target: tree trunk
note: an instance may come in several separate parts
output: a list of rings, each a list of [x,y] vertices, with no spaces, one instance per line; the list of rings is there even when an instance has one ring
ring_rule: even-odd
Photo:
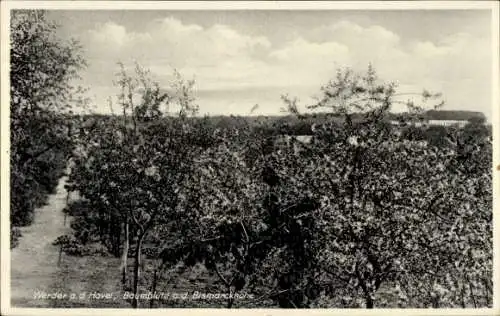
[[[465,289],[464,285],[462,285],[460,286],[461,302],[462,308],[466,308],[465,296],[464,291],[465,293]]]
[[[477,303],[474,292],[472,284],[469,278],[467,276],[467,281],[469,286],[470,292],[474,306],[474,308],[477,308]]]
[[[439,308],[440,306],[440,297],[438,294],[436,297],[432,298],[432,307],[435,308]]]
[[[138,292],[138,288],[140,275],[141,257],[141,251],[143,239],[145,234],[141,232],[138,237],[136,245],[135,255],[134,270],[134,275],[133,292],[134,296],[132,302],[132,307],[137,309],[138,305],[138,301],[136,296]]]
[[[359,282],[359,286],[360,286],[363,292],[365,299],[365,304],[367,309],[373,309],[374,307],[374,298],[373,300],[374,295],[372,294],[376,293],[370,289],[368,286],[366,279],[363,278],[359,270],[358,269],[358,264],[356,264],[355,269],[357,277]]]
[[[374,307],[374,301],[371,296],[372,295],[365,295],[366,308],[369,309],[373,309]]]
[[[121,240],[121,225],[117,225],[116,234],[116,245],[115,256],[118,257],[120,256],[120,246],[122,241]]]
[[[122,254],[122,262],[121,266],[122,272],[122,285],[126,284],[128,265],[127,267],[127,263],[129,248],[129,225],[128,216],[124,224],[124,231],[125,235],[124,238],[124,242]]]
[[[63,248],[63,244],[61,244],[60,247],[59,251],[58,260],[57,266],[59,267],[61,263],[62,257]]]
[[[120,241],[121,229],[121,225],[116,224],[116,222],[112,220],[110,221],[114,222],[111,224],[111,228],[109,233],[109,237],[108,237],[111,243],[111,247],[112,253],[115,257],[120,257]]]
[[[154,295],[156,291],[157,281],[157,268],[154,269],[151,291],[153,294]],[[153,308],[154,306],[154,299],[153,297],[150,301],[150,308]]]
[[[113,229],[114,223],[113,223],[109,208],[107,214],[103,214],[101,223],[100,224],[101,240],[103,240],[111,243],[110,248],[111,252],[114,253],[114,249],[113,242],[114,244],[113,235]]]
[[[234,296],[233,298],[229,297],[228,299],[227,307],[228,309],[232,308],[234,301]],[[229,286],[228,291],[229,296],[231,295],[231,286],[230,288]],[[235,294],[234,292],[233,294]]]
[[[70,191],[67,191],[66,200],[65,204],[66,204],[67,211],[65,212],[64,213],[64,221],[63,226],[66,227],[67,216],[69,211],[68,205],[69,207],[69,201]]]
[[[483,278],[484,290],[484,294],[486,302],[486,306],[489,307],[490,307],[490,301],[491,303],[490,296],[490,288],[491,288],[487,279],[485,278]]]

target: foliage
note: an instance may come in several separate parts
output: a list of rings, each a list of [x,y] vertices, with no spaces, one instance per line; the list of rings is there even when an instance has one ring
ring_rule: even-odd
[[[180,265],[187,269],[202,263],[218,281],[218,286],[229,295],[225,307],[238,306],[233,295],[245,291],[253,293],[261,300],[270,300],[280,307],[447,307],[490,306],[492,302],[492,246],[491,145],[487,129],[472,122],[463,129],[431,129],[401,131],[390,124],[392,105],[399,102],[409,108],[398,120],[412,123],[424,120],[425,106],[401,100],[395,84],[382,82],[371,67],[363,76],[344,70],[322,88],[322,95],[310,109],[326,109],[333,114],[314,126],[310,143],[280,136],[287,126],[280,121],[235,126],[226,121],[195,120],[185,115],[193,110],[192,84],[179,79],[182,88],[162,101],[176,103],[181,109],[176,117],[164,115],[162,119],[141,120],[134,97],[124,103],[124,113],[134,118],[134,126],[118,120],[98,121],[83,137],[70,181],[86,201],[86,212],[74,226],[77,231],[87,231],[114,252],[134,255],[134,294],[144,288],[155,289],[168,277],[168,271]],[[141,255],[146,255],[154,264],[147,277],[140,273]],[[303,119],[296,100],[284,97],[290,109]],[[425,91],[422,98],[430,103],[440,96]],[[125,93],[133,79],[122,74]],[[132,249],[120,245],[120,240],[134,242]],[[135,90],[131,89],[139,97],[149,89]],[[141,106],[159,103],[150,99]]]
[[[130,110],[134,124],[138,121],[143,122],[156,120],[162,117],[163,113],[161,108],[169,103],[171,97],[166,93],[161,91],[159,84],[153,81],[149,70],[145,69],[138,64],[135,67],[135,76],[133,77],[128,74],[124,64],[119,62],[120,70],[116,84],[122,89],[117,99],[123,110],[123,116],[127,115],[127,110]]]
[[[19,228],[18,227],[14,227],[11,229],[10,236],[10,249],[14,248],[19,244],[19,240],[21,236],[22,238],[22,234]]]
[[[56,36],[57,25],[47,19],[43,11],[31,10],[12,10],[10,42],[11,46],[10,55],[11,65],[10,75],[11,85],[10,113],[11,131],[11,190],[10,217],[12,227],[31,224],[34,208],[44,203],[46,194],[52,192],[66,165],[66,158],[71,150],[70,128],[61,112],[70,110],[71,105],[82,100],[78,97],[80,90],[70,83],[76,78],[78,71],[86,65],[79,52],[79,46],[75,41],[65,42]]]
[[[82,244],[81,240],[79,240],[73,236],[68,235],[64,235],[57,238],[52,244],[61,247],[61,251],[62,251],[68,255],[81,257],[82,256],[90,256],[94,255],[105,256],[107,255],[107,251],[103,248],[95,244]]]
[[[348,289],[351,300],[359,290],[364,298],[366,307],[374,307],[378,291],[384,283],[412,284],[415,289],[431,289],[424,293],[404,293],[400,295],[412,300],[412,306],[432,306],[476,305],[474,294],[459,299],[435,292],[436,286],[452,291],[457,280],[466,282],[477,291],[490,294],[487,286],[480,285],[483,279],[491,280],[491,193],[491,176],[490,172],[491,144],[483,140],[484,135],[474,133],[476,141],[468,150],[462,148],[468,131],[451,131],[458,142],[455,147],[443,146],[418,140],[406,140],[386,127],[382,119],[389,109],[395,94],[393,85],[379,85],[371,67],[362,79],[347,72],[339,75],[323,89],[324,97],[314,107],[331,106],[333,110],[345,116],[344,127],[341,131],[324,126],[311,148],[315,172],[305,177],[325,206],[315,217],[319,223],[323,223],[321,246],[318,260],[325,266],[321,269],[337,284],[344,282],[340,294]],[[410,103],[410,112],[419,117],[420,108]],[[364,113],[361,119],[353,120],[350,115],[354,113]],[[486,266],[478,267],[478,262],[487,262]],[[492,300],[481,303],[488,306]],[[457,241],[465,243],[456,247]],[[480,155],[483,161],[476,160]]]
[[[79,140],[74,157],[74,166],[70,179],[70,190],[76,190],[85,200],[85,210],[72,223],[80,242],[99,240],[117,257],[122,252],[125,266],[128,257],[133,250],[134,259],[133,286],[134,294],[138,291],[143,244],[160,243],[166,226],[178,219],[179,186],[191,172],[193,159],[197,153],[197,146],[192,146],[193,140],[197,140],[203,148],[203,135],[195,136],[193,122],[188,117],[197,110],[191,103],[193,99],[189,94],[192,86],[192,82],[184,82],[177,74],[175,85],[179,90],[171,94],[160,92],[160,86],[153,81],[148,71],[136,66],[135,75],[129,75],[122,64],[118,82],[121,88],[118,99],[123,109],[123,124],[118,120],[98,120],[84,128]],[[180,108],[178,117],[165,117],[159,120],[164,114],[159,112],[161,107],[167,107],[173,104]],[[127,248],[130,242],[134,242],[133,249]],[[137,307],[137,300],[132,300],[133,307]],[[126,120],[131,117],[133,124]]]
[[[472,293],[479,291],[492,295],[480,280],[488,280],[491,269],[491,245],[491,195],[484,194],[491,191],[488,163],[492,147],[483,141],[466,155],[456,148],[429,143],[423,140],[408,140],[392,130],[386,119],[396,95],[394,84],[380,84],[371,67],[365,77],[358,77],[349,72],[339,74],[336,79],[323,88],[324,96],[313,108],[328,107],[344,118],[342,130],[335,124],[325,124],[316,131],[310,146],[293,140],[279,149],[274,148],[251,165],[246,164],[242,154],[249,144],[223,146],[204,153],[209,155],[201,166],[190,195],[194,202],[184,209],[194,211],[194,230],[188,238],[200,235],[194,257],[215,269],[221,269],[227,273],[218,272],[231,292],[264,280],[275,285],[269,295],[283,307],[304,307],[314,305],[321,296],[329,306],[336,297],[342,297],[347,306],[361,297],[368,308],[374,307],[380,289],[384,286],[406,284],[417,281],[416,288],[432,289],[421,293],[406,293],[400,289],[397,304],[406,299],[412,299],[412,306],[462,305],[458,298],[435,293],[435,287],[453,288],[452,283],[465,278],[473,284],[468,297],[460,299],[468,305],[477,300]],[[420,120],[424,109],[410,102],[405,120]],[[473,253],[489,264],[480,269],[475,258],[464,253]],[[265,277],[252,270],[252,266],[266,267]],[[451,131],[456,139],[464,139],[465,133]],[[242,279],[246,280],[237,287],[230,281]],[[474,239],[457,248],[455,242]],[[292,100],[288,106],[296,109],[296,102]],[[259,254],[250,251],[258,244]],[[483,162],[470,160],[483,156]],[[480,182],[481,192],[476,190]],[[481,304],[492,304],[486,300]]]

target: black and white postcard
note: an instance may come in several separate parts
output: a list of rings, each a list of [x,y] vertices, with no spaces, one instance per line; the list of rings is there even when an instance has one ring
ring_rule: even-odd
[[[159,314],[172,313],[284,315],[288,313],[383,315],[493,315],[500,313],[498,261],[498,176],[500,171],[499,136],[499,4],[493,1],[475,2],[276,2],[2,1],[2,98],[1,117],[2,315],[74,314]]]

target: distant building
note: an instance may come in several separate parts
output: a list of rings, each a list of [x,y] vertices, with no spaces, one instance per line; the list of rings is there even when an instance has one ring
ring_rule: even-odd
[[[463,127],[468,124],[469,121],[459,120],[429,120],[427,123],[430,125],[450,126],[452,126],[456,125],[460,127]]]
[[[404,125],[411,125],[419,127],[424,125],[437,126],[457,126],[461,128],[468,124],[469,122],[474,121],[480,121],[484,122],[485,118],[484,114],[479,112],[465,111],[440,111],[432,110],[426,112],[421,121],[416,121],[403,123],[399,121],[395,120],[391,120],[391,124],[399,126]]]

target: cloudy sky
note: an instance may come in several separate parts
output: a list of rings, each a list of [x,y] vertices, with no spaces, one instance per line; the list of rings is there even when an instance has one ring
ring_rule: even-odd
[[[346,11],[337,10],[321,11],[166,11],[52,11],[49,16],[61,24],[61,35],[78,39],[82,44],[89,67],[83,74],[84,84],[91,88],[91,94],[100,113],[110,111],[105,99],[116,94],[118,89],[112,84],[119,60],[132,67],[134,60],[151,70],[155,79],[167,87],[175,67],[186,78],[195,78],[197,95],[201,114],[248,114],[255,104],[260,104],[254,114],[278,114],[282,105],[280,95],[286,93],[298,97],[305,105],[333,75],[338,67],[350,67],[356,70],[365,70],[371,62],[382,79],[399,82],[400,92],[419,92],[425,89],[442,92],[446,101],[445,109],[473,110],[482,111],[491,119],[491,23],[489,11],[472,10]]]

